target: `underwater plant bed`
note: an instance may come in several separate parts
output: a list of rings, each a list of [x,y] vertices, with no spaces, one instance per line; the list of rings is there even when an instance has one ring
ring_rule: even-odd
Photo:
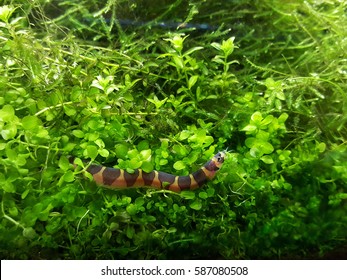
[[[17,1],[5,0],[0,9],[0,259],[347,259],[347,62],[347,4],[343,1],[284,1],[276,0],[254,1],[150,1],[105,0],[101,1],[51,0]],[[198,169],[220,151],[225,153],[224,163],[214,178],[198,188],[174,192],[166,188],[126,188],[107,189],[96,185],[92,176],[84,172],[88,164],[116,167],[132,175],[140,169],[149,174],[155,170],[184,177]],[[72,156],[76,158],[73,165],[68,158]]]

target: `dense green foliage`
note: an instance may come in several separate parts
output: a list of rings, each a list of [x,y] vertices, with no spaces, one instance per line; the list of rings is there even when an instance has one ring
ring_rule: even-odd
[[[338,247],[346,248],[347,232],[347,62],[347,4],[343,1],[283,1],[277,0],[255,1],[194,1],[152,1],[148,8],[148,1],[80,1],[16,1],[6,0],[0,11],[0,257],[8,259],[189,259],[327,258]],[[215,179],[194,192],[186,191],[179,194],[156,189],[134,189],[114,191],[98,187],[83,175],[83,164],[75,171],[68,162],[67,155],[129,170],[141,168],[148,172],[154,169],[181,175],[187,174],[202,166],[217,150],[229,149],[227,160]],[[161,21],[185,23],[176,28],[168,28],[156,24]],[[210,30],[194,30],[196,23],[208,23]],[[125,18],[134,22],[126,25],[119,20]]]

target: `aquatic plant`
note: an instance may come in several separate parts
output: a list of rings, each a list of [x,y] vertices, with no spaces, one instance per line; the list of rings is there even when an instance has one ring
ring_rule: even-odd
[[[223,258],[230,259],[280,258],[319,258],[338,257],[335,250],[346,245],[347,118],[346,73],[347,30],[346,4],[340,1],[321,2],[311,1],[225,1],[223,8],[215,1],[163,1],[144,10],[145,1],[25,1],[20,4],[6,0],[0,10],[0,187],[1,205],[0,228],[0,257],[8,259],[139,259]],[[215,179],[196,191],[185,191],[178,194],[163,190],[128,189],[116,192],[99,188],[79,170],[74,170],[67,159],[69,155],[129,170],[140,168],[149,171],[155,169],[183,176],[198,168],[218,150],[227,148],[229,152],[223,168]],[[205,23],[212,29],[198,29]],[[168,24],[162,29],[161,22]]]

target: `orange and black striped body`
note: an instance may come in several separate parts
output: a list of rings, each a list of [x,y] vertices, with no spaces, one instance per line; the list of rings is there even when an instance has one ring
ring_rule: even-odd
[[[154,171],[147,173],[140,169],[134,170],[134,173],[129,173],[125,170],[97,165],[92,164],[85,170],[92,175],[96,183],[105,187],[115,189],[134,187],[151,187],[159,189],[167,189],[172,191],[179,192],[182,190],[193,190],[201,186],[208,180],[212,179],[217,171],[220,169],[224,161],[225,155],[223,152],[219,152],[201,168],[195,172],[186,176],[178,176],[159,171]]]

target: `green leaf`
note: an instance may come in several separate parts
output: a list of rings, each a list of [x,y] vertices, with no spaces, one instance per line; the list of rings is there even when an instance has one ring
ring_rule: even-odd
[[[225,62],[223,59],[223,57],[219,55],[217,55],[211,60],[214,62],[219,63],[217,64],[222,64],[222,66]]]
[[[74,215],[74,216],[79,218],[84,216],[87,212],[88,210],[84,207],[75,207],[73,211]]]
[[[32,226],[34,225],[37,219],[37,215],[31,211],[31,207],[28,207],[23,210],[23,211],[21,219],[23,225]]]
[[[65,182],[73,182],[74,180],[74,176],[73,171],[69,170],[65,173],[64,173],[63,177],[62,177]]]
[[[61,156],[58,163],[59,167],[64,171],[66,171],[70,169],[70,164],[68,160],[65,156]]]
[[[3,107],[0,111],[0,121],[9,122],[7,121],[12,121],[15,115],[15,112],[12,106],[7,104],[8,105],[3,106]]]
[[[14,138],[16,136],[17,132],[17,128],[16,124],[12,123],[8,123],[1,131],[1,133],[0,133],[4,140],[8,140]]]
[[[271,164],[274,163],[274,162],[271,156],[267,155],[263,156],[260,158],[263,162],[267,164]]]
[[[147,140],[143,140],[139,142],[137,146],[137,148],[139,151],[148,150],[149,150],[149,142]]]
[[[181,52],[183,48],[183,43],[187,36],[185,37],[181,37],[180,35],[176,35],[171,39],[165,39],[166,41],[170,41],[173,47],[174,48],[179,52]]]
[[[258,158],[263,155],[263,154],[258,147],[252,147],[250,150],[250,155],[255,158]]]
[[[167,165],[168,161],[167,159],[160,159],[159,161],[159,165],[163,166],[166,165]]]
[[[62,226],[61,223],[61,219],[60,217],[52,219],[48,224],[47,224],[45,228],[47,232],[47,233],[52,234],[56,233]]]
[[[167,97],[162,100],[159,100],[156,95],[154,95],[153,99],[149,98],[147,98],[147,100],[155,105],[156,109],[158,109],[164,105],[168,98]]]
[[[87,137],[88,141],[93,142],[95,142],[96,145],[98,145],[97,143],[99,140],[99,144],[103,142],[101,139],[97,139],[99,138],[99,133],[97,132],[89,132],[91,133],[87,133],[85,136],[86,139]]]
[[[110,232],[111,231],[114,231],[119,229],[119,223],[112,222],[109,227]]]
[[[191,191],[182,191],[180,194],[180,196],[188,200],[194,199],[195,197],[195,193]]]
[[[98,151],[97,147],[90,145],[88,145],[86,151],[87,154],[86,155],[91,158],[94,159],[98,156]]]
[[[326,149],[326,144],[323,142],[319,143],[317,143],[316,147],[320,153],[323,153]]]
[[[12,183],[13,182],[11,182],[7,180],[8,181],[2,182],[0,182],[0,185],[5,192],[10,193],[14,193],[16,192],[16,188],[15,187]]]
[[[202,208],[202,204],[200,200],[196,200],[189,204],[190,208],[191,208],[195,210],[200,210]]]
[[[102,157],[107,158],[109,155],[109,151],[105,149],[99,149],[98,152]]]
[[[29,194],[30,190],[31,189],[26,189],[21,195],[21,199],[25,199],[28,194]]]
[[[189,136],[190,138],[191,132],[188,130],[185,130],[181,131],[181,132],[179,136],[179,140],[184,140],[188,138]]]
[[[153,171],[154,167],[152,163],[148,161],[143,161],[145,162],[142,162],[141,168],[144,172],[149,173],[152,171]]]
[[[142,206],[145,202],[144,198],[142,197],[137,197],[135,200],[135,205],[138,207]]]
[[[286,100],[285,95],[282,89],[281,89],[277,91],[276,92],[276,97],[280,100],[285,100],[285,98]]]
[[[151,215],[146,215],[145,218],[147,222],[155,222],[156,221],[156,217]]]
[[[25,130],[34,130],[38,129],[39,125],[41,124],[40,120],[35,116],[25,116],[22,120],[22,125]]]
[[[261,125],[263,128],[267,126],[269,124],[274,120],[274,117],[271,115],[269,115],[265,117],[266,118],[261,121]]]
[[[221,44],[216,42],[212,42],[214,43],[211,43],[211,46],[218,50],[218,51],[221,50]]]
[[[6,179],[4,175],[5,174],[0,173],[0,188],[1,188],[6,192],[10,193],[14,193],[15,192],[15,188],[13,184],[7,180]]]
[[[347,199],[347,193],[337,193],[336,196],[337,198],[342,199]]]
[[[195,76],[191,76],[189,79],[188,84],[188,88],[190,89],[194,86],[197,81],[199,77],[198,75],[193,75]]]
[[[276,82],[271,78],[267,78],[265,81],[265,86],[269,89],[274,89],[276,86]]]
[[[128,163],[128,168],[130,168],[134,170],[135,169],[137,169],[141,167],[143,161],[141,161],[137,158],[132,158]]]
[[[72,133],[75,137],[80,138],[84,138],[84,132],[80,130],[73,130]]]
[[[274,147],[268,142],[263,142],[263,141],[259,143],[257,143],[258,148],[259,146],[261,150],[264,154],[269,154],[273,152],[274,151]]]
[[[118,158],[125,159],[127,156],[129,150],[127,145],[123,144],[117,144],[115,147],[115,153]]]
[[[30,239],[34,239],[37,235],[37,234],[33,228],[31,227],[26,227],[28,228],[24,228],[23,233],[22,233],[25,238]]]
[[[182,161],[176,161],[173,166],[176,170],[182,170],[186,168],[184,167],[186,167],[184,162]]]
[[[18,156],[17,152],[15,150],[11,149],[8,146],[6,149],[6,155],[8,159],[12,161],[16,161],[16,160]]]
[[[234,41],[235,37],[231,37],[227,40],[223,40],[222,42],[221,49],[221,51],[222,49],[226,57],[230,55],[234,50]]]
[[[270,137],[270,133],[267,132],[263,130],[259,130],[257,134],[256,133],[256,138],[259,140],[266,141],[264,142],[268,141],[269,137]]]
[[[204,199],[208,198],[208,194],[207,193],[202,191],[202,192],[199,193],[199,197],[202,199]]]
[[[105,144],[103,140],[99,138],[94,141],[94,142],[98,147],[103,149],[105,146]]]
[[[248,125],[243,128],[242,127],[242,131],[246,131],[251,132],[257,130],[257,126],[250,124]]]
[[[147,150],[142,150],[141,149],[140,154],[142,158],[142,159],[147,161],[151,159],[151,153],[152,153],[151,149],[145,149]]]
[[[64,111],[67,116],[72,116],[76,115],[76,109],[74,107],[70,106],[64,106]]]
[[[130,239],[132,239],[133,238],[135,234],[135,230],[133,226],[128,225],[126,229],[126,236]]]
[[[257,139],[253,137],[249,137],[245,140],[245,144],[248,148],[252,148],[255,144],[257,140],[255,140]]]
[[[259,124],[261,123],[259,122],[261,122],[263,118],[261,113],[260,112],[256,112],[252,114],[251,119],[254,123]]]
[[[246,139],[245,143],[247,147],[251,148],[250,152],[253,157],[259,157],[263,155],[264,154],[269,154],[273,152],[274,151],[274,147],[268,142],[264,141],[264,140],[251,137],[250,137]]]
[[[138,210],[137,212],[137,208],[134,204],[130,204],[126,207],[126,211],[127,211],[129,215],[133,216],[133,215],[137,214]]]
[[[287,113],[282,113],[278,118],[278,122],[282,124],[283,123],[286,121],[289,116]]]
[[[186,51],[183,55],[183,56],[187,56],[196,51],[199,50],[203,49],[203,47],[199,46],[198,47],[194,47]]]
[[[175,55],[172,57],[175,64],[177,68],[182,69],[184,68],[184,63],[182,58]]]
[[[10,207],[9,209],[9,213],[12,217],[16,217],[17,216],[19,212],[17,207]]]
[[[79,158],[75,158],[74,161],[74,165],[75,163],[78,167],[79,166],[83,168],[84,166],[84,165],[83,161]]]
[[[211,188],[207,188],[206,192],[208,196],[209,197],[213,197],[215,192],[215,189]]]

